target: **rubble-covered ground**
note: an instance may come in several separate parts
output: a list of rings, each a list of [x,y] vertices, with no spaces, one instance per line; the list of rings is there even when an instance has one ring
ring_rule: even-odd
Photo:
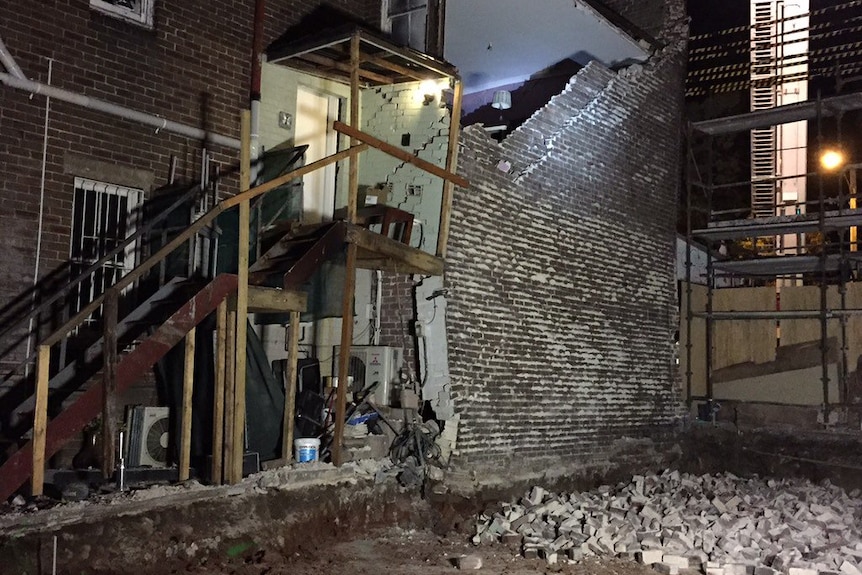
[[[448,507],[455,501],[420,502],[411,491],[382,487],[393,483],[391,466],[346,466],[339,468],[323,465],[277,470],[248,478],[240,485],[209,488],[195,484],[115,494],[99,504],[80,502],[38,512],[25,505],[0,518],[0,529],[17,558],[43,572],[51,559],[50,533],[58,533],[58,573],[83,571],[95,575],[134,572],[144,574],[318,575],[324,573],[431,575],[479,568],[479,572],[514,575],[565,573],[584,575],[669,575],[680,572],[720,575],[862,575],[862,497],[825,482],[816,484],[800,479],[741,478],[730,474],[690,475],[671,470],[658,475],[635,476],[629,481],[584,492],[554,493],[536,485],[518,499],[497,504],[470,518]],[[14,539],[28,534],[41,540],[40,545],[17,546]],[[434,535],[458,525],[471,531]],[[5,575],[4,557],[0,550],[0,575]],[[161,536],[141,538],[145,532]]]
[[[553,494],[537,486],[519,500],[499,505],[480,516],[472,542],[477,545],[500,542],[520,547],[524,557],[544,559],[549,565],[576,562],[588,557],[625,558],[649,565],[668,575],[683,569],[695,569],[708,575],[814,575],[830,573],[862,575],[862,501],[857,490],[849,494],[828,482],[817,484],[797,479],[778,480],[744,479],[730,474],[697,476],[668,471],[660,475],[634,476],[632,482],[600,487],[590,492]]]
[[[498,575],[542,575],[551,573],[587,575],[657,575],[653,569],[633,562],[616,559],[593,559],[570,565],[562,564],[550,566],[543,559],[525,560],[517,549],[498,544],[477,549],[463,537],[441,537],[425,530],[388,529],[372,533],[358,534],[356,539],[317,544],[310,542],[299,551],[287,557],[261,549],[249,549],[235,557],[211,558],[203,562],[190,563],[184,568],[162,571],[162,573],[205,575],[320,575],[325,573],[359,575],[395,574],[400,575],[440,575],[457,573],[461,570]],[[465,556],[471,563],[458,566]],[[481,565],[478,571],[472,571],[477,563]]]

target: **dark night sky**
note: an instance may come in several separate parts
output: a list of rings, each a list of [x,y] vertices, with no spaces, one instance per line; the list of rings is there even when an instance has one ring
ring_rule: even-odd
[[[691,34],[697,35],[747,24],[749,19],[749,0],[688,0],[688,9],[691,20]]]

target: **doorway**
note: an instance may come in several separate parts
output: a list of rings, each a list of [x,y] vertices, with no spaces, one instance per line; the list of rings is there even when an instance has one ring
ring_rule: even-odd
[[[338,97],[313,91],[299,86],[297,93],[297,106],[295,128],[295,145],[309,145],[304,155],[306,165],[337,152],[338,138],[332,127],[332,121],[339,119],[340,101]],[[303,175],[303,224],[311,224],[332,220],[336,195],[336,164],[331,164],[325,168]]]

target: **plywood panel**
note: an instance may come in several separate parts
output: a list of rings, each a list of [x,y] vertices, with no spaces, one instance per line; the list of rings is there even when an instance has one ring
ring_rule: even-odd
[[[717,369],[746,362],[763,363],[774,361],[777,341],[775,320],[723,320],[715,322],[713,348],[713,359],[712,368]],[[769,311],[775,309],[775,289],[769,286],[750,288],[728,288],[715,290],[713,309],[718,312],[747,311]]]
[[[855,371],[862,358],[862,315],[853,315],[849,316],[847,326],[848,368],[850,372]],[[846,305],[847,309],[862,309],[862,283],[854,283],[847,286]]]
[[[816,319],[781,320],[781,346],[791,345],[821,340],[820,321]],[[789,311],[811,310],[816,311],[820,309],[820,288],[816,286],[800,286],[796,287],[781,287],[781,309]],[[827,296],[828,308],[840,308],[840,296],[836,287],[830,287]],[[829,337],[836,337],[840,342],[840,322],[836,319],[828,321]]]

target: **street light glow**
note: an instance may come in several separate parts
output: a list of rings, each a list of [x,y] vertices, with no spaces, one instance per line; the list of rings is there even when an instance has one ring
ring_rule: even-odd
[[[822,167],[826,170],[833,171],[842,166],[845,162],[844,154],[839,151],[835,150],[826,150],[821,154],[820,161]]]

